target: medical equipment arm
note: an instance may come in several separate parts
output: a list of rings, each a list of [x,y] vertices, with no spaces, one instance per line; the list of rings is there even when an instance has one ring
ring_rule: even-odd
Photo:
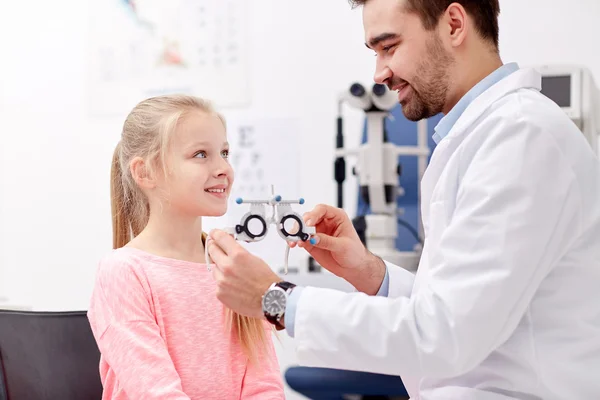
[[[295,328],[298,361],[303,365],[338,368],[404,376],[416,375],[441,378],[463,374],[480,363],[509,337],[525,314],[537,289],[565,250],[581,233],[580,191],[571,168],[550,134],[540,127],[533,127],[518,116],[511,118],[490,118],[470,135],[481,135],[481,145],[471,162],[462,166],[464,174],[456,197],[435,199],[431,204],[429,233],[425,243],[429,266],[427,281],[410,297],[387,298],[370,296],[360,293],[345,293],[323,288],[305,288],[298,301]],[[456,201],[454,208],[446,203]]]
[[[385,85],[377,83],[368,88],[359,83],[355,83],[338,96],[338,110],[334,172],[338,193],[337,207],[343,208],[343,184],[345,179],[346,157],[356,158],[356,163],[352,170],[358,179],[360,197],[369,210],[360,212],[353,222],[354,226],[362,241],[370,251],[393,263],[411,271],[416,270],[421,249],[422,235],[420,231],[421,224],[419,220],[419,231],[399,217],[402,213],[397,204],[398,196],[404,193],[404,189],[399,186],[399,178],[402,170],[398,156],[414,156],[418,158],[419,181],[424,171],[430,152],[426,137],[426,120],[418,124],[418,142],[416,146],[398,146],[389,140],[386,120],[391,117],[390,111],[398,106],[397,93],[388,89]],[[364,111],[366,119],[365,141],[356,148],[344,147],[342,104]],[[418,242],[411,251],[399,251],[397,247],[398,227],[399,223],[408,228],[414,235]]]

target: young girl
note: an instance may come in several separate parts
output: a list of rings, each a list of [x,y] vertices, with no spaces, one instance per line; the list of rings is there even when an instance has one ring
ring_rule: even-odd
[[[113,223],[113,251],[100,262],[88,315],[90,323],[101,353],[100,371],[104,390],[103,399],[183,400],[188,399],[284,399],[282,379],[270,334],[271,329],[266,321],[242,317],[226,310],[216,297],[216,286],[204,260],[204,235],[202,229],[202,216],[219,216],[225,213],[234,175],[228,160],[228,147],[224,119],[203,100],[187,96],[165,96],[147,99],[136,106],[125,121],[121,139],[113,156],[111,188]]]

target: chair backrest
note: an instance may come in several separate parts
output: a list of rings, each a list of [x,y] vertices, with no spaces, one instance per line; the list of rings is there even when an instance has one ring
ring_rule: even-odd
[[[6,400],[41,400],[50,399],[73,400],[99,400],[102,396],[102,388],[99,372],[100,354],[89,324],[85,311],[55,312],[41,312],[0,310],[0,374],[0,400],[2,400],[2,378],[5,388]]]

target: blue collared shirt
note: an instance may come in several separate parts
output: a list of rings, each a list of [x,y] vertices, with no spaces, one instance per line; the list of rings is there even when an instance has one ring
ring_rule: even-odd
[[[518,63],[509,63],[500,67],[478,83],[466,93],[447,115],[443,117],[435,128],[433,138],[436,144],[446,137],[452,128],[473,100],[492,86],[519,69]],[[292,337],[294,337],[295,331],[295,320],[297,304],[303,289],[302,287],[295,287],[288,299],[284,320],[287,332]],[[377,296],[387,296],[389,292],[389,274],[386,267],[385,276]]]

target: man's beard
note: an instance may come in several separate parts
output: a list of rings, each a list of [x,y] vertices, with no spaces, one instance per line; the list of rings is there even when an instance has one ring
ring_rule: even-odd
[[[404,115],[408,120],[415,121],[432,117],[442,112],[447,96],[449,81],[449,71],[450,67],[454,61],[450,55],[443,49],[440,39],[434,35],[432,39],[428,41],[426,57],[419,64],[416,70],[417,74],[410,85],[410,92],[402,105],[402,111]],[[395,87],[402,83],[395,80],[393,80],[389,87]]]

